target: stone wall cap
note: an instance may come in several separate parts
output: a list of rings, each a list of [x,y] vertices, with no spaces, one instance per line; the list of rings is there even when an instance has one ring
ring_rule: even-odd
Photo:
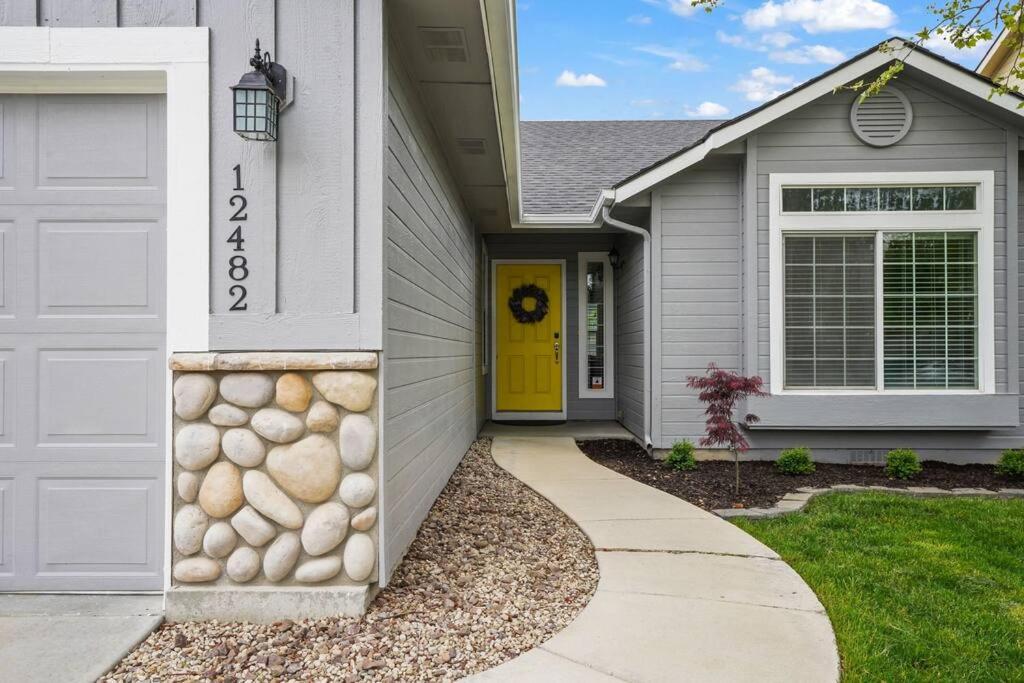
[[[173,353],[168,361],[171,371],[184,372],[225,371],[272,371],[295,370],[372,370],[378,368],[378,354],[374,352],[207,352],[203,353]]]

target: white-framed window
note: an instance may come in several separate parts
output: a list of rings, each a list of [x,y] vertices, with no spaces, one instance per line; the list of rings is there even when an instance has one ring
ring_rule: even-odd
[[[993,393],[995,381],[994,308],[994,172],[853,173],[849,174],[771,174],[769,182],[770,385],[773,393]]]
[[[613,322],[614,298],[612,269],[606,252],[580,252],[578,257],[578,352],[579,398],[610,398],[614,396],[614,326]]]

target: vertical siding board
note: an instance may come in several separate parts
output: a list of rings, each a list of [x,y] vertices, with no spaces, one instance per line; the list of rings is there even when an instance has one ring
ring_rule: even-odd
[[[1018,197],[1016,201],[1003,201],[1006,210],[1005,228],[1002,232],[1006,243],[1005,273],[1002,273],[1002,283],[997,273],[997,285],[1001,283],[1006,294],[1003,308],[1007,311],[1006,342],[1002,349],[996,352],[1006,354],[1007,362],[1006,375],[1008,393],[1020,393],[1019,323],[1019,256],[1018,252],[1019,200],[1019,168],[1018,164],[1019,140],[1017,132],[1008,130],[1006,134],[1005,150],[1006,168],[1006,185],[1004,189],[1004,198],[1011,188],[1018,188]],[[1017,321],[1013,320],[1014,316],[1018,316]]]
[[[236,209],[228,203],[235,192],[234,165],[241,165],[247,218],[243,225],[245,254],[250,265],[250,275],[245,281],[248,308],[245,313],[231,312],[228,318],[211,318],[211,348],[219,348],[218,339],[221,333],[232,333],[232,319],[276,313],[277,193],[277,144],[247,142],[232,132],[233,104],[229,88],[250,68],[248,64],[257,38],[261,40],[261,48],[270,51],[275,60],[275,0],[201,0],[199,22],[210,28],[211,120],[211,309],[214,314],[227,314],[235,298],[229,295],[229,288],[235,283],[228,277],[228,260],[234,254],[233,245],[226,242],[236,224],[229,220]],[[267,348],[265,339],[254,338],[228,342],[225,346],[239,348]],[[282,116],[281,129],[287,131],[288,123]]]
[[[118,25],[124,27],[185,27],[196,26],[197,18],[196,0],[118,0]]]
[[[39,0],[38,7],[38,25],[51,28],[66,27],[116,27],[118,23],[118,11],[117,0]]]
[[[384,201],[384,363],[382,367],[383,460],[382,465],[382,577],[387,577],[396,567],[430,507],[476,435],[479,417],[478,290],[477,237],[425,114],[425,110],[392,42],[388,51],[386,143]]]
[[[354,312],[355,194],[355,3],[318,0],[314,2],[288,3],[277,16],[277,53],[273,56],[296,77],[295,102],[282,113],[278,165],[286,171],[278,175],[278,309],[281,313],[330,314]]]
[[[4,0],[0,5],[0,26],[36,26],[38,21],[37,12],[37,0]]]

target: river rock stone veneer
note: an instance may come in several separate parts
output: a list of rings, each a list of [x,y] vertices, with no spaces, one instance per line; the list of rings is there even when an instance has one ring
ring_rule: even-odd
[[[217,354],[180,354],[172,357],[174,410],[173,425],[174,490],[172,594],[177,599],[190,588],[214,589],[221,602],[243,597],[246,592],[265,598],[272,589],[367,587],[377,579],[377,387],[375,354],[309,354],[232,354]],[[309,591],[298,603],[311,604]],[[220,612],[207,618],[226,618]]]

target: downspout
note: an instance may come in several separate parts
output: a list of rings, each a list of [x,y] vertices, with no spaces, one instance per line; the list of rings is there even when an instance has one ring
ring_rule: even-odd
[[[651,234],[642,228],[611,217],[610,205],[606,204],[602,208],[602,216],[604,223],[627,232],[641,236],[643,243],[644,262],[643,267],[643,301],[644,305],[643,332],[644,362],[643,366],[644,416],[644,437],[645,447],[650,451],[653,447],[653,442],[651,437],[652,425],[652,408],[651,357],[652,353],[651,324],[653,312],[651,308],[652,294],[651,285]]]

